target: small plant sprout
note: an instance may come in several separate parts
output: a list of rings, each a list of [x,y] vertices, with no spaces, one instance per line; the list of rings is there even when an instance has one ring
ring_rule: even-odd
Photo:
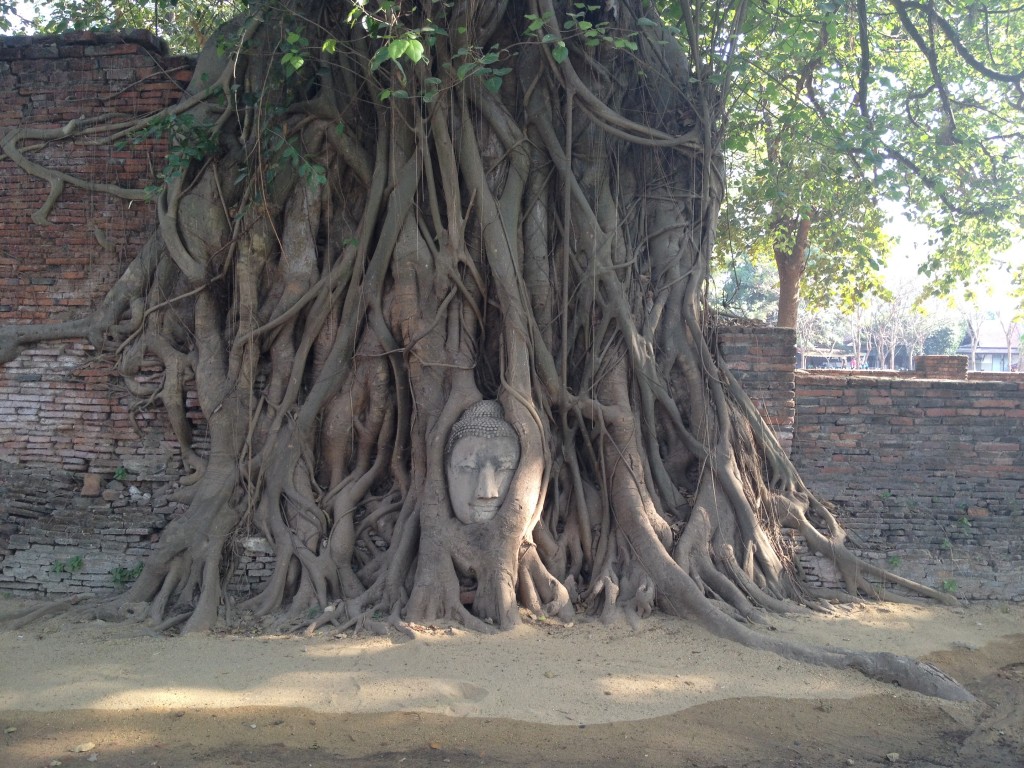
[[[53,563],[51,569],[52,573],[75,573],[81,570],[84,566],[84,560],[81,555],[76,555],[64,560],[58,560]]]
[[[134,581],[140,575],[143,568],[143,563],[139,562],[133,568],[127,568],[122,566],[116,567],[110,571],[114,583],[118,585],[123,585]]]

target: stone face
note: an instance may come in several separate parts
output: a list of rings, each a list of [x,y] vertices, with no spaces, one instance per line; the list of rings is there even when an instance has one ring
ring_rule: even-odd
[[[518,437],[511,425],[504,421],[502,406],[495,400],[483,400],[468,408],[452,428],[446,449],[446,476],[450,502],[454,516],[464,524],[484,523],[494,518],[504,501],[519,463],[520,451]]]

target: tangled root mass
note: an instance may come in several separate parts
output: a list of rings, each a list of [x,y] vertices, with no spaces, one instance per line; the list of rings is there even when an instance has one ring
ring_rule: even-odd
[[[6,359],[37,340],[79,335],[115,348],[126,376],[156,357],[164,372],[157,395],[180,441],[189,510],[169,525],[137,581],[113,606],[142,605],[151,624],[203,631],[217,622],[231,541],[238,536],[263,535],[273,548],[276,568],[265,588],[242,607],[287,626],[452,620],[483,630],[513,626],[522,612],[566,618],[581,609],[634,621],[657,609],[696,620],[717,634],[815,663],[843,666],[939,695],[962,699],[966,692],[934,670],[907,659],[794,646],[751,629],[769,613],[822,607],[821,598],[801,583],[783,544],[782,529],[792,529],[837,564],[850,595],[876,596],[879,581],[942,597],[859,561],[846,549],[840,522],[804,486],[785,453],[717,355],[703,294],[724,186],[722,85],[707,74],[699,34],[676,40],[646,1],[622,0],[583,10],[559,0],[439,4],[399,2],[376,17],[350,1],[292,0],[262,5],[225,27],[202,52],[189,94],[166,114],[184,115],[207,155],[168,180],[158,199],[159,227],[94,314],[69,324],[8,328],[0,338]],[[445,446],[453,423],[480,399],[497,399],[519,439],[520,458],[497,516],[467,525],[452,515],[445,478]],[[209,432],[209,450],[193,449],[183,397],[193,387]],[[62,139],[78,129],[71,125],[59,135],[9,135],[3,148],[17,160],[19,142]],[[110,137],[138,128],[111,122]]]

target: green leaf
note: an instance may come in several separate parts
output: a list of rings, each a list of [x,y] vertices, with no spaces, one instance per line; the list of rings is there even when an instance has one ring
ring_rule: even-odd
[[[411,41],[407,39],[397,39],[392,41],[386,46],[389,58],[393,60],[397,60],[407,53]]]
[[[569,52],[564,42],[560,40],[553,49],[552,54],[553,59],[558,63],[564,62],[569,57]]]
[[[406,57],[410,59],[413,63],[417,63],[423,58],[424,52],[424,46],[419,40],[413,39],[408,39],[408,46],[405,52]]]
[[[375,71],[386,61],[390,58],[388,47],[382,47],[375,52],[370,61],[371,70]]]
[[[485,82],[485,87],[493,93],[497,93],[501,89],[503,81],[501,77],[489,77]]]

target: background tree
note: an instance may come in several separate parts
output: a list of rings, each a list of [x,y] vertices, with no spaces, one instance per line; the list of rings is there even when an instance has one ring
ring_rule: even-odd
[[[214,30],[245,7],[247,0],[147,0],[143,2],[127,2],[123,0],[38,0],[33,4],[33,18],[23,20],[37,33],[60,33],[73,30],[92,29],[124,30],[131,29],[147,29],[166,40],[173,52],[196,52]],[[7,10],[0,4],[0,10],[9,15],[17,3],[9,1]]]
[[[725,264],[716,264],[711,276],[710,298],[716,310],[724,315],[763,321],[774,324],[778,308],[778,277],[776,271],[762,262],[744,259],[734,259]]]
[[[732,107],[730,147],[736,182],[726,208],[725,247],[733,254],[775,258],[781,278],[779,325],[793,325],[801,279],[812,306],[856,299],[878,287],[877,269],[887,253],[880,202],[889,198],[905,208],[908,218],[925,224],[933,233],[934,252],[923,267],[941,294],[976,273],[1019,232],[1024,211],[1017,193],[1022,180],[1024,150],[1020,13],[1009,4],[882,2],[786,3],[771,20],[743,39],[749,64],[741,70]]]
[[[393,623],[454,620],[482,630],[514,625],[522,614],[569,616],[578,608],[635,621],[655,608],[694,619],[721,636],[819,664],[850,666],[915,689],[960,699],[968,694],[930,666],[891,655],[799,646],[752,628],[770,612],[824,608],[823,597],[799,579],[781,533],[790,528],[837,566],[849,595],[879,595],[884,582],[948,601],[949,597],[853,557],[834,513],[812,494],[717,353],[704,293],[726,180],[722,148],[741,41],[780,14],[776,6],[659,4],[635,0],[593,6],[549,0],[443,4],[292,0],[253,5],[205,47],[184,101],[141,125],[109,123],[112,140],[187,114],[191,132],[170,152],[191,162],[167,173],[157,203],[159,227],[93,315],[65,323],[8,327],[0,337],[0,360],[44,340],[79,335],[116,350],[126,376],[154,356],[166,372],[157,392],[181,440],[188,511],[169,525],[132,588],[106,610],[144,603],[152,624],[204,631],[217,621],[232,536],[259,532],[274,547],[275,569],[267,588],[244,607],[285,627],[363,623],[390,616]],[[519,441],[519,460],[495,518],[468,525],[453,515],[445,477],[452,426],[479,400],[497,400]],[[209,433],[208,452],[193,448],[184,417],[185,383],[193,383]],[[1,143],[16,162],[25,143],[58,140],[77,132],[74,124],[55,131],[18,126]]]
[[[841,366],[849,352],[847,348],[851,338],[849,318],[837,308],[827,308],[812,310],[808,309],[799,313],[796,326],[797,342],[797,367],[820,367],[822,363],[834,367]]]

